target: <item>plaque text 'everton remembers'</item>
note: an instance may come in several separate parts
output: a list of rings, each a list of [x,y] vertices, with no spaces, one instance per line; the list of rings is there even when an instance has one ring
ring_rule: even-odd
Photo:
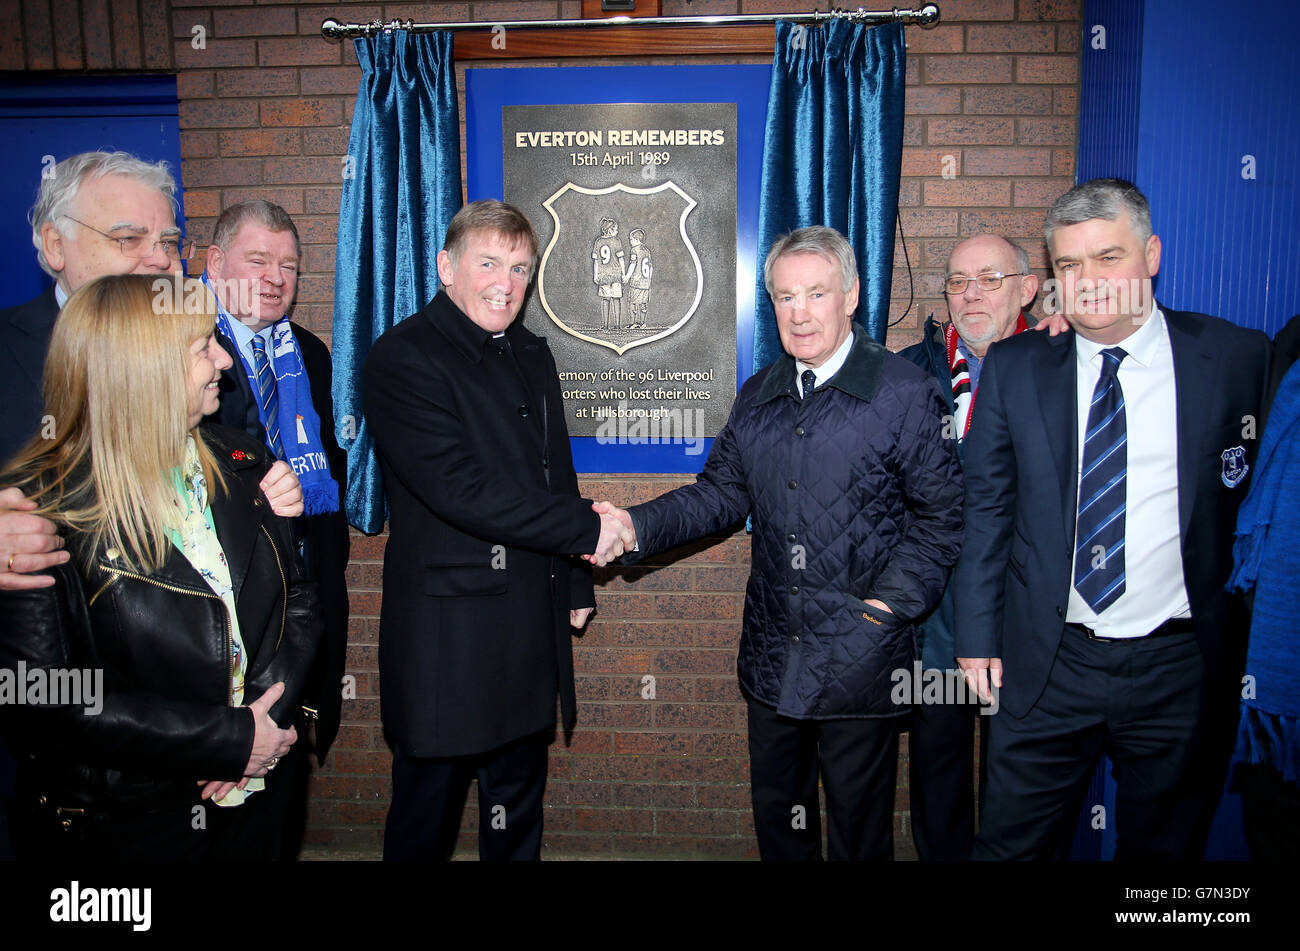
[[[725,423],[736,387],[736,106],[724,103],[503,106],[504,198],[527,213],[538,231],[540,250],[536,291],[525,320],[531,330],[546,337],[558,365],[570,434],[621,444],[681,444],[688,453],[702,437],[716,436]]]

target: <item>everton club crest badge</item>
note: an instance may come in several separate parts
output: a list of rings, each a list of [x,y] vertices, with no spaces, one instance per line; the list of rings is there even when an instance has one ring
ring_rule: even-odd
[[[1244,462],[1245,450],[1242,445],[1224,450],[1221,454],[1222,464],[1221,480],[1227,488],[1235,488],[1245,479],[1250,467]]]

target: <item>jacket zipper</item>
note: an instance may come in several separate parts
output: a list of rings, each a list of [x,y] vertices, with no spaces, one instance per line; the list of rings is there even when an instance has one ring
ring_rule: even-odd
[[[102,571],[112,574],[133,579],[177,593],[188,594],[192,596],[211,598],[220,602],[227,621],[227,651],[229,675],[226,679],[228,706],[233,706],[233,682],[235,671],[232,621],[224,603],[216,594],[169,584],[129,571],[97,565]],[[104,585],[95,596],[96,598],[108,585]]]
[[[282,583],[282,609],[279,636],[276,643],[277,652],[282,641],[285,627],[287,611],[287,581],[277,545],[263,524],[261,530],[270,543],[276,560]]]

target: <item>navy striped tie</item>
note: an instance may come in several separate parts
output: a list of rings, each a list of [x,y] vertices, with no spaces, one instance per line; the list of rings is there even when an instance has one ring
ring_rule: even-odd
[[[279,430],[276,378],[266,353],[264,340],[260,335],[255,334],[252,339],[254,366],[257,378],[259,403],[265,424],[268,443],[278,459],[285,459]]]
[[[1101,613],[1125,592],[1125,539],[1127,436],[1124,398],[1117,372],[1127,353],[1119,347],[1102,350],[1103,363],[1088,414],[1079,491],[1074,578],[1074,587],[1095,612]]]

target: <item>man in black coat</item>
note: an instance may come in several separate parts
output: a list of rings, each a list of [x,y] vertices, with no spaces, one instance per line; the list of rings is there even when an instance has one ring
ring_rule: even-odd
[[[1226,592],[1237,509],[1249,485],[1270,354],[1267,337],[1218,319],[1162,308],[1150,294],[1162,251],[1145,198],[1130,183],[1101,178],[1075,187],[1048,210],[1045,229],[1061,307],[1074,332],[1062,335],[1020,334],[991,348],[984,362],[977,415],[965,448],[965,539],[954,580],[958,661],[983,692],[1000,686],[1000,711],[991,719],[988,778],[975,858],[1048,858],[1064,856],[1087,783],[1103,751],[1116,763],[1118,858],[1199,859],[1231,749],[1247,630],[1244,604]]]
[[[528,291],[537,255],[537,236],[523,213],[497,201],[467,204],[453,219],[437,263],[443,289],[424,310],[398,324],[375,343],[363,372],[363,401],[381,464],[390,513],[380,637],[382,719],[394,743],[393,796],[385,836],[385,859],[448,859],[454,847],[468,781],[478,778],[481,859],[539,859],[547,761],[558,692],[565,731],[573,729],[576,713],[570,635],[585,624],[595,604],[589,568],[574,556],[598,553],[598,564],[622,552],[623,527],[578,496],[556,367],[545,341],[515,323]]]
[[[342,504],[346,475],[346,453],[337,445],[331,392],[332,370],[328,348],[317,336],[286,317],[295,297],[301,247],[296,226],[280,205],[252,199],[226,208],[218,219],[207,257],[207,282],[221,303],[217,338],[234,361],[222,374],[220,410],[211,420],[242,429],[263,441],[278,458],[288,461],[303,482],[306,513],[297,521],[306,576],[317,583],[323,630],[320,647],[302,696],[307,719],[303,732],[321,764],[339,730],[349,611],[346,576],[349,548],[348,528]],[[279,857],[290,859],[297,853],[305,823],[307,756],[301,743],[279,766],[282,822]]]

